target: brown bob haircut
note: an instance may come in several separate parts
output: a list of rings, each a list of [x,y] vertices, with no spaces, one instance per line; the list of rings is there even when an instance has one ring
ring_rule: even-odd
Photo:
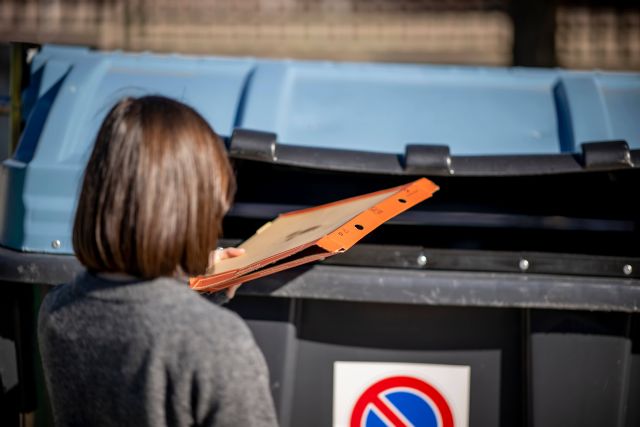
[[[190,275],[203,274],[207,267],[210,251],[214,249],[221,231],[221,221],[230,205],[235,188],[235,180],[222,141],[203,118],[193,109],[177,101],[158,96],[136,98],[125,98],[110,110],[99,131],[84,177],[73,228],[73,245],[79,261],[93,272],[120,272],[142,278],[173,276],[178,272]]]

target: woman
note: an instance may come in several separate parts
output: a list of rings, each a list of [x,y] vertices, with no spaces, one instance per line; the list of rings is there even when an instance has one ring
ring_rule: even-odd
[[[171,426],[266,426],[277,425],[265,361],[245,323],[235,313],[210,303],[187,287],[187,276],[204,274],[221,228],[221,219],[229,207],[235,183],[221,140],[198,113],[184,104],[162,97],[152,96],[122,100],[111,110],[102,125],[85,172],[72,234],[75,254],[88,271],[72,283],[54,288],[46,297],[41,307],[38,332],[43,363],[56,425]],[[230,250],[222,256],[235,256],[241,252]]]

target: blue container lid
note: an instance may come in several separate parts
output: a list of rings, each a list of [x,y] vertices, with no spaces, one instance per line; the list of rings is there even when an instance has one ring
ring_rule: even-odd
[[[72,220],[80,178],[99,126],[110,108],[122,97],[158,94],[181,100],[198,110],[220,135],[229,136],[236,127],[276,133],[279,144],[403,154],[407,144],[446,144],[453,155],[510,155],[574,153],[580,150],[580,143],[601,140],[626,140],[631,148],[640,148],[640,73],[581,72],[549,69],[451,67],[443,66],[272,60],[90,51],[85,48],[45,45],[32,61],[30,86],[24,94],[24,115],[28,122],[14,158],[4,162],[0,177],[0,199],[5,201],[0,216],[0,244],[25,251],[72,253],[70,241]],[[61,241],[58,248],[51,247],[55,240]]]

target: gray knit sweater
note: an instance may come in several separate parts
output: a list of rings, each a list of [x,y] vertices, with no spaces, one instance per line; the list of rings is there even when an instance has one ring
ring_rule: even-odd
[[[121,283],[107,280],[85,273],[73,283],[56,287],[45,298],[40,311],[38,334],[46,380],[57,426],[272,426],[277,425],[265,361],[245,323],[233,312],[211,303],[176,280],[165,278],[144,282]]]

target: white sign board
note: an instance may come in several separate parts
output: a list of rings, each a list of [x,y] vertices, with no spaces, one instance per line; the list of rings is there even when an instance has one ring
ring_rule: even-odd
[[[334,363],[333,427],[380,427],[385,426],[468,427],[469,413],[470,366],[403,363],[361,362],[344,362],[338,361]]]

